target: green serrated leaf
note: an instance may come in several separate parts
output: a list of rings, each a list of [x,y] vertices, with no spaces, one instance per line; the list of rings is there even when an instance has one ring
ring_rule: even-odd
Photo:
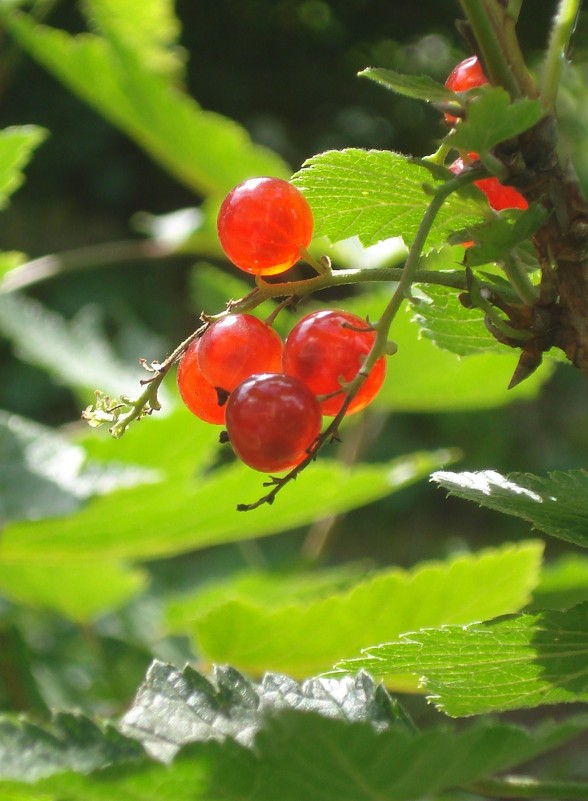
[[[420,677],[421,683],[431,701],[450,716],[462,716],[588,700],[588,604],[584,603],[564,612],[552,611],[518,615],[463,627],[452,626],[412,632],[401,636],[398,641],[367,649],[365,657],[345,664],[347,670],[369,669],[376,678],[397,672],[408,672]]]
[[[87,34],[73,37],[63,31],[38,24],[24,14],[4,14],[4,23],[21,46],[69,88],[130,137],[152,157],[180,181],[199,194],[224,196],[235,184],[252,175],[273,175],[288,177],[289,170],[280,158],[267,149],[253,144],[244,129],[234,122],[217,114],[202,110],[196,101],[172,84],[168,78],[145,64],[139,50],[134,49],[136,42],[114,35],[109,38]]]
[[[466,119],[459,124],[451,134],[451,146],[457,148],[482,153],[504,141],[517,136],[530,128],[542,118],[544,113],[540,100],[524,99],[512,102],[507,92],[499,87],[485,87],[468,105]]]
[[[528,474],[513,473],[504,476],[494,470],[457,473],[441,472],[433,474],[432,479],[448,490],[450,494],[476,502],[480,505],[524,519],[546,533],[583,547],[588,547],[588,472],[584,470],[573,470],[566,472],[553,472],[544,477]]]
[[[185,58],[185,54],[177,45],[181,30],[180,22],[175,15],[172,0],[84,0],[83,5],[85,14],[90,24],[109,38],[120,37],[128,47],[139,55],[143,64],[150,70],[178,78],[182,76]]]
[[[43,777],[66,770],[87,773],[112,763],[127,763],[141,759],[144,751],[135,741],[125,738],[110,724],[101,727],[85,716],[75,714],[59,713],[49,726],[43,727],[34,723],[7,717],[0,718],[0,779],[5,781],[19,779],[32,783]]]
[[[9,196],[17,190],[24,180],[22,171],[30,160],[33,150],[41,144],[47,136],[47,132],[42,127],[28,126],[11,127],[0,131],[0,209],[6,207]]]
[[[532,609],[565,609],[584,601],[588,601],[588,556],[581,554],[566,554],[551,563],[545,565],[541,573],[540,580],[533,593]]]
[[[315,235],[327,236],[333,243],[357,235],[364,246],[369,246],[387,238],[402,236],[407,245],[411,245],[431,198],[423,189],[423,185],[431,185],[434,181],[428,169],[397,153],[386,151],[349,149],[322,153],[309,159],[292,180],[304,194],[312,207],[315,220]],[[484,215],[484,205],[471,195],[454,193],[449,197],[439,213],[427,242],[427,249],[444,244],[450,234]]]
[[[484,312],[476,308],[464,308],[460,302],[455,291],[444,287],[431,285],[422,290],[422,296],[413,302],[416,313],[414,318],[421,328],[423,334],[439,347],[461,356],[487,352],[500,352],[504,347],[490,333],[484,324]]]
[[[151,755],[164,762],[171,761],[181,746],[193,742],[233,738],[243,745],[252,746],[255,735],[263,725],[267,716],[285,708],[295,709],[300,713],[316,712],[326,717],[350,721],[366,720],[378,731],[395,725],[405,729],[407,725],[387,692],[375,684],[367,674],[336,679],[318,678],[309,679],[300,684],[283,675],[266,673],[259,684],[253,682],[231,667],[215,667],[212,682],[188,666],[183,671],[157,661],[152,664],[131,708],[122,719],[121,730],[128,736],[139,740]]]
[[[411,75],[399,73],[389,69],[369,67],[359,72],[359,76],[367,78],[402,96],[418,99],[430,102],[450,102],[455,101],[455,92],[426,75]]]
[[[210,799],[275,801],[277,786],[283,801],[414,801],[468,785],[541,756],[586,731],[587,719],[581,716],[556,723],[550,722],[530,730],[515,725],[489,721],[478,722],[459,731],[437,726],[419,734],[396,718],[393,702],[365,676],[343,682],[310,681],[301,687],[283,676],[268,677],[267,686],[253,685],[230,669],[222,671],[223,687],[213,687],[201,674],[161,666],[160,683],[153,687],[153,699],[160,706],[145,708],[147,729],[140,732],[145,740],[154,721],[174,738],[190,739],[189,734],[206,739],[182,747],[170,764],[155,764],[112,747],[111,765],[86,775],[80,772],[90,760],[83,753],[52,754],[56,745],[39,726],[22,744],[10,739],[11,754],[18,754],[21,747],[28,748],[27,759],[35,771],[38,745],[46,778],[34,781],[34,774],[0,784],[3,794],[31,793],[30,798],[70,801],[108,801],[113,798],[140,801],[200,801]],[[253,739],[247,728],[252,719],[257,726],[254,705],[261,700],[265,719]],[[239,718],[244,723],[239,743],[221,731],[223,725],[237,729]],[[71,766],[68,772],[54,772],[69,761]],[[174,715],[179,726],[173,727],[173,719],[164,720],[166,713]]]
[[[20,605],[34,608],[49,609],[68,619],[84,624],[92,620],[98,615],[122,606],[145,589],[148,583],[148,576],[144,571],[111,562],[94,560],[88,563],[75,562],[46,565],[43,561],[23,563],[1,562],[0,567],[0,596]]]
[[[145,559],[157,556],[171,555],[226,542],[236,542],[253,537],[266,536],[307,524],[316,518],[365,505],[428,475],[434,470],[452,459],[451,452],[418,453],[379,465],[356,465],[351,473],[344,465],[323,458],[301,475],[295,485],[282,493],[278,503],[248,513],[236,512],[236,503],[254,500],[264,493],[263,475],[235,462],[202,475],[218,447],[218,430],[197,420],[183,409],[169,422],[156,418],[150,421],[145,436],[149,442],[148,448],[133,437],[108,444],[107,453],[132,454],[139,464],[158,465],[163,479],[152,486],[121,490],[105,498],[97,498],[74,518],[9,524],[3,532],[3,557],[15,561],[40,557],[47,562],[98,559],[104,560]]]
[[[389,361],[385,384],[373,403],[377,407],[406,412],[429,412],[456,411],[493,408],[536,396],[542,384],[552,373],[552,366],[546,363],[528,379],[509,391],[508,385],[516,364],[517,356],[509,349],[503,348],[502,352],[484,352],[462,358],[446,350],[442,350],[427,338],[419,337],[419,328],[411,319],[414,315],[413,309],[407,306],[396,315],[390,336],[398,345],[398,351]],[[344,304],[364,315],[369,312],[370,319],[378,319],[382,311],[384,298],[382,294],[370,296],[363,295],[353,304]]]
[[[445,562],[420,565],[410,572],[396,569],[375,573],[352,587],[312,600],[276,599],[270,604],[258,602],[254,597],[240,596],[226,586],[225,598],[212,606],[200,606],[189,598],[185,604],[195,612],[188,629],[200,650],[209,661],[230,663],[257,675],[266,669],[279,670],[300,677],[327,670],[341,658],[357,654],[368,645],[393,639],[402,632],[451,622],[466,623],[518,610],[526,604],[537,581],[542,551],[541,543],[527,543],[521,546],[509,546],[475,556],[461,556]],[[181,617],[182,603],[179,599],[174,604],[172,614]],[[487,588],[485,594],[476,591],[481,585]],[[187,614],[180,618],[185,627]]]

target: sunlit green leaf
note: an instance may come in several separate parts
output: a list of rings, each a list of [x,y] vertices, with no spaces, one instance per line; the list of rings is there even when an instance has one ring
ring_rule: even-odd
[[[211,662],[230,663],[257,675],[267,669],[278,670],[299,677],[326,670],[343,657],[358,654],[362,648],[395,638],[402,632],[449,623],[466,623],[518,610],[528,602],[531,591],[537,582],[542,550],[541,543],[529,543],[522,546],[509,546],[475,556],[463,556],[445,562],[420,565],[410,571],[395,569],[375,573],[354,585],[313,600],[288,598],[280,602],[279,597],[268,603],[229,585],[224,586],[224,599],[217,598],[215,605],[201,606],[197,597],[172,604],[172,614],[182,627],[176,626],[177,632],[189,631],[193,636],[198,650]],[[482,594],[478,590],[480,585],[486,588]],[[189,622],[190,608],[194,615]]]
[[[485,89],[468,104],[467,117],[452,131],[451,146],[479,153],[486,151],[503,141],[513,138],[527,130],[540,120],[544,114],[540,100],[525,98],[512,103],[507,92],[499,87]]]
[[[588,700],[588,604],[582,604],[565,611],[550,611],[513,616],[467,626],[451,626],[408,633],[393,642],[367,649],[363,658],[345,664],[348,670],[368,669],[377,677],[404,671],[418,676],[431,701],[448,714],[460,716]]]
[[[359,77],[365,77],[387,88],[400,95],[420,100],[440,102],[450,102],[455,100],[455,92],[426,75],[410,75],[399,73],[389,69],[369,67],[359,73]]]
[[[357,235],[365,247],[391,237],[402,236],[409,246],[412,242],[431,199],[422,186],[434,183],[430,171],[400,154],[388,151],[348,149],[339,151],[329,151],[310,158],[294,178],[294,183],[303,191],[313,210],[316,236],[325,235],[334,243]],[[479,220],[484,213],[484,205],[472,196],[460,193],[451,195],[441,209],[426,243],[429,248],[444,244],[450,234],[468,224]]]
[[[476,502],[480,505],[518,517],[532,523],[534,527],[554,536],[583,547],[588,547],[588,473],[584,470],[573,470],[566,472],[553,472],[544,477],[530,474],[513,473],[505,476],[493,470],[457,473],[439,472],[431,477],[453,495]]]
[[[269,150],[253,144],[244,129],[234,122],[218,114],[202,110],[197,103],[158,71],[145,64],[139,52],[132,48],[133,41],[109,34],[109,38],[89,34],[72,36],[60,30],[37,24],[26,15],[8,15],[4,22],[20,45],[69,88],[92,106],[109,121],[137,142],[153,158],[179,180],[200,194],[216,194],[222,197],[236,184],[247,177],[266,174],[287,177],[289,172],[283,161]],[[108,19],[105,5],[101,19]]]
[[[0,208],[4,208],[10,195],[21,185],[24,179],[22,171],[30,159],[33,150],[41,144],[46,137],[47,133],[43,128],[32,126],[16,126],[0,131]]]

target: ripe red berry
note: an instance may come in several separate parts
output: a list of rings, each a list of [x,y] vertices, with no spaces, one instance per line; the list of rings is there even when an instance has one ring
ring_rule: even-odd
[[[298,189],[288,182],[277,178],[261,177],[247,180],[234,188],[223,201],[218,216],[218,236],[223,249],[230,260],[238,267],[247,272],[260,275],[273,275],[286,271],[300,259],[301,249],[308,247],[312,237],[313,221],[310,206]]]
[[[494,210],[499,211],[510,208],[527,209],[528,203],[521,193],[513,187],[501,184],[495,176],[494,176],[475,181],[475,184],[486,196],[490,205]],[[458,158],[449,167],[450,171],[456,175],[462,172],[466,165],[463,158]],[[478,159],[477,153],[469,153],[468,157],[470,161]]]
[[[325,310],[312,313],[301,319],[287,337],[284,348],[283,367],[285,373],[295,376],[305,383],[316,396],[333,396],[320,400],[321,409],[324,415],[335,416],[345,400],[340,381],[348,382],[355,378],[375,340],[375,332],[369,329],[361,318],[345,311],[335,310]],[[371,402],[381,387],[385,377],[386,367],[385,357],[380,357],[347,410],[347,414],[358,412]]]
[[[269,473],[278,473],[290,469],[298,464],[306,457],[308,449],[320,433],[322,420],[320,408],[317,399],[303,383],[294,377],[281,374],[262,374],[252,376],[239,385],[230,395],[226,410],[226,425],[230,443],[237,456],[246,464],[256,470]]]
[[[449,75],[445,83],[446,87],[456,92],[461,92],[489,83],[488,79],[484,73],[476,55],[467,58],[455,66]],[[457,118],[446,113],[445,118],[448,124],[452,125],[457,122]]]
[[[201,340],[197,339],[189,345],[179,364],[177,374],[177,383],[181,398],[188,409],[200,419],[208,423],[223,425],[225,420],[225,407],[220,405],[216,390],[204,377],[199,365],[199,348]]]
[[[230,392],[245,379],[256,373],[267,373],[280,372],[283,344],[277,332],[263,321],[249,314],[234,314],[223,318],[210,326],[202,336],[198,353],[199,364],[205,378],[212,385]]]

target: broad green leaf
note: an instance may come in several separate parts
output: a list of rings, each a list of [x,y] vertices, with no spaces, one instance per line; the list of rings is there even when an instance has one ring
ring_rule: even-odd
[[[88,563],[72,562],[47,565],[43,561],[23,563],[12,563],[1,561],[0,566],[0,596],[22,605],[35,608],[51,609],[65,618],[83,623],[89,622],[97,615],[121,606],[144,589],[147,584],[147,575],[139,569],[125,567],[115,563],[94,560]]]
[[[527,130],[540,120],[545,115],[540,100],[524,99],[512,102],[507,92],[499,87],[486,88],[468,104],[466,119],[451,132],[451,147],[482,153],[504,141],[515,137]]]
[[[402,236],[407,245],[411,245],[431,198],[423,189],[423,185],[430,186],[434,181],[429,170],[400,154],[388,151],[348,149],[323,153],[308,159],[293,180],[309,201],[315,218],[315,235],[327,236],[333,243],[357,235],[364,246],[369,246],[391,237]],[[444,244],[450,234],[480,219],[485,213],[484,204],[466,193],[453,194],[448,198],[438,215],[425,245],[430,248]]]
[[[180,77],[183,71],[184,59],[183,51],[176,45],[180,34],[180,23],[175,14],[172,0],[84,0],[84,9],[89,22],[108,37],[120,37],[129,48],[138,55],[144,65],[155,72]]]
[[[456,292],[444,287],[430,285],[423,289],[421,295],[415,299],[414,306],[416,313],[414,319],[420,326],[424,335],[439,347],[461,356],[465,356],[487,352],[495,352],[504,350],[504,346],[495,339],[484,325],[484,312],[476,308],[464,308],[460,302]]]
[[[212,545],[272,534],[306,524],[320,517],[362,506],[429,475],[432,470],[451,460],[452,454],[446,451],[416,454],[379,465],[358,464],[351,473],[347,467],[323,457],[300,476],[295,484],[285,489],[273,506],[265,506],[249,513],[236,512],[237,503],[254,501],[267,491],[262,485],[264,476],[236,462],[202,474],[202,470],[209,465],[212,444],[218,436],[218,428],[202,424],[187,412],[177,416],[169,427],[161,420],[144,421],[146,441],[152,431],[154,443],[140,456],[137,445],[129,444],[127,453],[137,456],[139,464],[158,464],[163,480],[147,488],[140,487],[118,491],[107,498],[96,498],[74,517],[8,525],[3,533],[3,557],[18,562],[33,557],[53,562],[99,558],[103,560],[146,559],[158,556],[169,556]],[[174,436],[168,440],[165,434],[173,430]],[[160,424],[160,435],[151,429]],[[202,455],[200,437],[206,446]]]
[[[32,786],[14,782],[3,786],[13,792],[26,790],[37,801],[46,793],[62,801],[110,801],[114,798],[138,801],[242,801],[246,798],[258,801],[275,801],[277,787],[282,801],[414,801],[424,798],[439,798],[438,793],[465,786],[538,757],[568,742],[586,730],[586,722],[580,718],[558,723],[548,723],[531,730],[508,724],[489,722],[472,725],[460,732],[438,727],[419,734],[392,729],[377,733],[369,723],[331,719],[317,714],[284,710],[270,719],[256,738],[254,751],[231,741],[198,743],[184,747],[170,766],[142,763],[113,766],[87,776],[68,773],[48,777]]]
[[[399,640],[365,650],[365,657],[341,664],[348,672],[367,668],[376,678],[403,671],[417,675],[430,700],[441,710],[452,716],[461,716],[588,700],[588,604],[584,603],[563,612],[553,611],[517,615],[468,626],[450,626],[403,634]]]
[[[224,580],[217,577],[209,579],[197,592],[181,595],[169,601],[166,612],[167,627],[174,632],[183,632],[210,609],[225,604],[228,598],[274,607],[313,602],[335,593],[351,589],[365,574],[365,565],[361,563],[347,563],[340,567],[317,571],[302,569],[271,571],[252,570],[240,571]]]
[[[288,177],[289,170],[280,158],[267,149],[253,144],[242,127],[221,115],[202,110],[195,101],[158,72],[151,69],[142,62],[141,53],[130,48],[133,42],[117,37],[105,38],[88,34],[73,37],[63,31],[36,24],[33,20],[22,14],[5,15],[5,24],[21,46],[59,80],[130,137],[164,168],[198,194],[215,194],[222,197],[238,182],[253,175],[273,175]]]
[[[325,717],[349,721],[366,721],[379,731],[395,726],[406,730],[408,723],[383,687],[375,685],[371,677],[363,672],[356,677],[307,679],[301,685],[285,675],[266,673],[260,683],[254,683],[232,667],[216,667],[211,681],[188,666],[181,671],[172,666],[157,661],[152,664],[131,708],[121,720],[121,732],[140,741],[152,757],[165,762],[171,761],[182,745],[193,742],[231,738],[244,745],[252,746],[256,734],[263,726],[268,715],[285,708],[295,709],[299,712],[315,712]]]
[[[91,307],[84,307],[71,322],[66,320],[58,313],[48,309],[36,300],[14,293],[0,295],[0,333],[12,342],[20,358],[45,370],[61,384],[93,393],[97,388],[102,388],[114,396],[140,394],[139,380],[147,374],[138,366],[126,364],[115,354],[101,328],[98,310]],[[166,397],[164,388],[162,400]]]
[[[143,749],[135,742],[122,736],[111,723],[102,726],[82,715],[61,713],[56,715],[51,724],[45,727],[25,720],[7,717],[0,717],[0,780],[21,779],[31,783],[43,777],[69,769],[83,774],[115,762],[119,764],[141,760]]]
[[[553,562],[545,565],[541,573],[539,583],[533,593],[532,609],[565,609],[584,601],[588,601],[588,556],[576,553],[563,555]]]
[[[387,88],[400,95],[431,102],[455,102],[455,92],[426,75],[411,75],[399,73],[389,69],[369,67],[359,72],[359,77],[365,77]]]
[[[0,209],[5,207],[10,196],[20,187],[24,179],[22,172],[30,160],[33,150],[40,145],[47,136],[47,132],[41,128],[33,125],[11,127],[0,131]]]
[[[2,482],[0,486],[0,520],[3,524],[11,520],[32,520],[63,515],[72,512],[81,506],[83,502],[94,495],[107,494],[121,488],[154,483],[160,478],[157,471],[143,467],[113,463],[99,463],[87,461],[85,450],[51,429],[21,417],[0,410],[0,463],[2,471]]]
[[[588,547],[588,472],[584,470],[555,471],[544,477],[528,474],[513,473],[504,476],[494,470],[457,473],[437,472],[431,477],[452,495],[476,502],[482,506],[516,516],[532,523],[534,527],[551,535],[583,547]]]
[[[194,638],[197,650],[210,662],[230,663],[258,675],[266,669],[277,670],[299,677],[327,670],[340,659],[357,654],[367,646],[396,638],[401,632],[448,623],[467,623],[518,610],[526,604],[537,581],[542,551],[541,543],[528,543],[521,546],[509,546],[475,556],[457,557],[445,563],[426,563],[410,571],[395,569],[375,573],[351,587],[311,601],[290,599],[268,603],[225,588],[225,600],[217,600],[216,606],[200,607],[189,597],[185,604],[197,612],[187,630]],[[180,599],[171,607],[176,619],[182,615],[182,603]]]

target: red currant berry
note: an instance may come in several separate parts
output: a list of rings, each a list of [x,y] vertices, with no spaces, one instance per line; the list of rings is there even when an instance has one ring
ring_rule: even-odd
[[[484,73],[480,64],[477,56],[474,55],[464,60],[455,66],[448,77],[445,83],[446,87],[456,92],[462,92],[489,83],[488,79]],[[446,113],[445,118],[447,123],[451,125],[457,123],[457,118]]]
[[[375,332],[367,327],[365,321],[359,317],[345,311],[325,310],[312,313],[301,319],[287,337],[284,348],[283,369],[285,373],[295,376],[305,383],[316,396],[330,396],[319,401],[324,415],[336,416],[344,401],[344,393],[340,381],[348,382],[355,378],[375,340]],[[385,357],[380,357],[348,408],[347,414],[358,412],[371,402],[381,387],[385,377],[386,367]]]
[[[277,178],[261,177],[250,179],[240,184],[229,193],[221,205],[218,217],[218,234],[221,245],[228,258],[238,267],[247,272],[260,275],[273,275],[284,272],[299,260],[301,249],[307,248],[311,240],[313,231],[313,220],[310,206],[298,189],[288,182]]]
[[[475,184],[486,196],[490,206],[495,210],[499,211],[510,208],[527,209],[528,204],[525,198],[513,187],[501,184],[495,176],[494,176],[475,181]],[[456,175],[462,172],[466,165],[463,158],[459,158],[449,166],[450,171]],[[467,158],[471,161],[478,159],[477,153],[469,153]]]
[[[281,374],[260,374],[249,377],[232,392],[227,403],[226,414],[226,425],[230,443],[237,456],[246,464],[256,470],[269,473],[275,473],[289,470],[298,464],[306,457],[308,449],[320,433],[322,420],[320,408],[317,399],[303,383],[294,377]]]
[[[234,314],[223,318],[210,326],[202,336],[198,354],[199,364],[205,378],[212,385],[230,392],[245,379],[254,374],[280,372],[283,347],[281,338],[273,328],[250,314]]]
[[[199,365],[199,348],[201,340],[197,339],[189,345],[179,364],[177,374],[177,383],[180,395],[187,408],[200,419],[208,423],[222,425],[225,420],[225,407],[219,405],[218,396],[214,386],[209,383],[203,375]]]

